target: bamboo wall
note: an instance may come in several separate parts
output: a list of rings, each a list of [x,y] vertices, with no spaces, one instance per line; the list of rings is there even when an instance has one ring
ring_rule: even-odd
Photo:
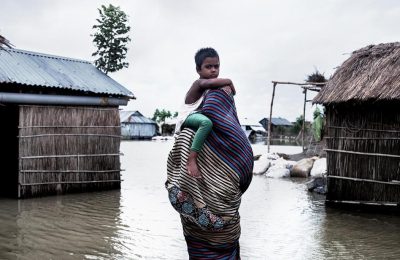
[[[120,142],[120,125],[118,108],[44,106],[19,106],[19,154],[18,177],[18,197],[22,198],[35,196],[95,190],[114,189],[120,188],[120,156],[119,152]]]
[[[400,203],[400,102],[391,102],[385,103],[381,102],[372,104],[352,105],[348,104],[332,105],[327,107],[327,122],[325,137],[327,145],[328,188],[327,201],[367,202],[373,204],[395,204]]]

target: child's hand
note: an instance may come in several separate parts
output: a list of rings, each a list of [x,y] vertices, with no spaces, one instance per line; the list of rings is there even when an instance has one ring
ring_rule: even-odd
[[[234,87],[233,83],[229,85],[232,91],[233,95],[237,94],[236,93],[235,87]]]
[[[225,91],[228,95],[235,95],[235,90],[233,86],[234,85],[228,85],[221,88],[224,92]]]

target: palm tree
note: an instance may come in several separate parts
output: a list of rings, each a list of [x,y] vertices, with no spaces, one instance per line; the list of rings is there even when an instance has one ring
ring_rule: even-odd
[[[4,46],[7,46],[8,48],[12,48],[12,44],[7,39],[1,35],[0,36],[0,49],[4,49]]]

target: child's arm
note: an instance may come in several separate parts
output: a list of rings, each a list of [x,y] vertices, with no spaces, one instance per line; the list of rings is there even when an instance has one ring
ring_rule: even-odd
[[[231,80],[230,79],[218,78],[215,78],[211,79],[200,79],[194,82],[196,83],[193,84],[198,84],[198,87],[201,89],[212,89],[228,86],[230,87],[234,95],[236,94],[236,92],[233,84]]]
[[[212,79],[200,79],[195,81],[192,85],[192,86],[187,93],[186,97],[185,98],[185,104],[190,104],[194,102],[199,99],[206,89],[213,89],[225,87],[229,87],[233,93],[234,95],[235,93],[235,89],[231,80],[229,79],[216,78]]]

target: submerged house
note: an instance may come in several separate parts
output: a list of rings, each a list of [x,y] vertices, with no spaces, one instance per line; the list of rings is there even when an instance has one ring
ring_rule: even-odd
[[[150,139],[157,134],[157,123],[154,121],[144,116],[138,111],[120,111],[121,131],[122,138],[127,139]]]
[[[327,84],[313,100],[314,103],[323,104],[326,108],[326,124],[325,137],[327,148],[327,161],[328,187],[327,202],[356,204],[398,206],[400,202],[400,42],[368,46],[356,51],[339,67]]]
[[[172,117],[174,118],[167,118],[161,126],[161,134],[164,136],[173,136],[175,132],[175,129],[178,119],[177,117]]]
[[[256,136],[263,136],[267,135],[267,132],[266,131],[260,123],[249,119],[248,118],[244,118],[240,120],[241,127],[244,131],[247,137],[251,139],[256,138]]]
[[[271,136],[288,135],[293,125],[291,122],[284,118],[278,117],[274,118],[271,118]],[[259,121],[259,122],[264,128],[267,132],[268,130],[268,123],[269,119],[268,118],[264,118]]]
[[[0,117],[3,123],[0,132],[2,148],[0,154],[2,169],[2,179],[0,183],[0,193],[4,196],[22,198],[45,195],[94,190],[115,189],[120,188],[120,124],[118,106],[127,104],[128,100],[134,98],[133,93],[100,71],[89,62],[75,59],[14,49],[0,50]]]

